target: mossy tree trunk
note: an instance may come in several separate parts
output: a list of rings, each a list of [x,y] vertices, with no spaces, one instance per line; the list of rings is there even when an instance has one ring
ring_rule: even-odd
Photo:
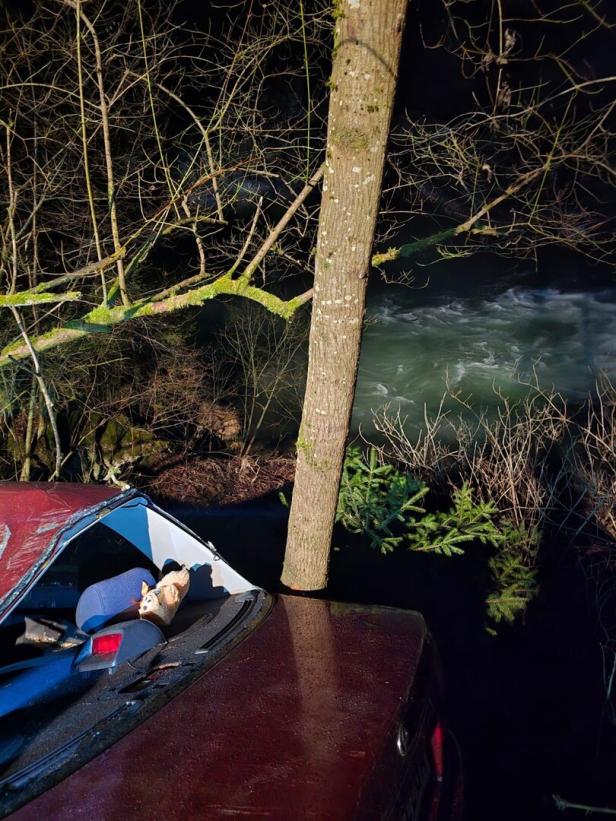
[[[342,467],[355,388],[365,302],[365,293],[379,201],[384,159],[396,83],[406,0],[338,0],[335,7],[337,15],[328,126],[327,151],[317,244],[306,391],[297,449],[297,464],[282,582],[292,589],[314,590],[323,588],[327,582],[330,547]]]

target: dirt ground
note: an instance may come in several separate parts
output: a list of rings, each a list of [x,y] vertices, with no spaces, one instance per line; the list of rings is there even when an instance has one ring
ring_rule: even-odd
[[[287,456],[235,456],[213,455],[214,456],[193,457],[166,468],[154,477],[140,477],[134,484],[159,498],[176,502],[203,505],[230,505],[251,501],[277,490],[294,479],[294,458]]]

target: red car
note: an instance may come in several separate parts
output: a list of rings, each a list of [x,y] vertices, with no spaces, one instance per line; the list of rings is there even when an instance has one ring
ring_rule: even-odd
[[[90,485],[0,483],[0,816],[15,819],[209,819],[249,817],[273,819],[460,819],[462,814],[460,764],[440,714],[439,678],[434,646],[420,614],[387,608],[339,604],[297,596],[273,597],[238,575],[214,550],[140,493]],[[169,626],[139,619],[137,585],[153,586],[162,573],[179,566],[189,569],[189,590]]]

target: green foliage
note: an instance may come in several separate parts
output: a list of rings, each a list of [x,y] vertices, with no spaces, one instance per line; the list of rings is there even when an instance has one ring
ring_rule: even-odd
[[[464,554],[463,544],[476,541],[496,547],[502,544],[505,538],[497,520],[498,510],[493,502],[474,501],[472,488],[466,484],[454,491],[452,508],[447,512],[425,513],[419,520],[408,522],[409,531],[407,537],[411,549],[421,552],[432,552],[447,556]]]
[[[501,526],[505,537],[501,549],[490,558],[489,567],[495,590],[488,596],[486,603],[488,615],[494,623],[506,622],[511,625],[519,615],[523,614],[530,600],[536,596],[538,589],[535,568],[528,565],[522,560],[529,548],[536,550],[541,535],[538,530],[529,531],[522,525],[517,526],[504,521]]]
[[[404,526],[413,514],[424,514],[426,510],[418,504],[429,491],[426,485],[399,471],[392,464],[379,464],[377,451],[371,447],[367,459],[358,447],[348,448],[344,464],[336,518],[349,532],[363,534],[368,538],[370,546],[384,553],[390,552],[404,540]]]
[[[467,545],[478,543],[491,546],[494,551],[488,562],[494,590],[487,599],[487,614],[494,623],[512,623],[537,593],[536,572],[525,559],[535,554],[540,535],[538,530],[529,531],[522,525],[516,525],[502,513],[494,502],[477,500],[471,485],[464,484],[453,492],[451,508],[447,511],[427,511],[422,502],[430,490],[428,486],[390,464],[380,464],[377,449],[371,448],[365,456],[357,446],[348,449],[344,465],[336,519],[350,532],[364,535],[371,547],[387,554],[403,543],[416,552],[429,552],[449,557],[463,554]]]
[[[420,552],[432,552],[447,556],[464,554],[464,543],[478,541],[496,546],[505,539],[495,521],[498,510],[493,503],[475,502],[471,488],[466,485],[454,492],[452,508],[448,511],[428,512],[420,503],[429,492],[428,486],[389,464],[379,464],[377,451],[372,447],[365,457],[359,448],[349,448],[345,461],[337,510],[337,519],[349,532],[365,534],[371,546],[386,554],[404,542],[413,550]]]

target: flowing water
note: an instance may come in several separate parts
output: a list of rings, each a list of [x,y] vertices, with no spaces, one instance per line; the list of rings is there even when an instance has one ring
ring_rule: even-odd
[[[381,287],[369,296],[353,422],[353,429],[371,433],[373,411],[387,404],[394,413],[399,410],[409,428],[421,423],[425,413],[434,414],[447,388],[472,402],[474,409],[494,407],[497,389],[511,397],[519,397],[528,390],[524,384],[536,380],[543,389],[555,388],[571,399],[582,399],[593,387],[600,372],[616,377],[616,284],[590,285],[584,275],[560,276],[548,284],[535,282],[531,276],[505,274],[496,287],[486,272],[458,271],[455,279],[444,273],[434,273],[425,288],[393,286]],[[462,407],[448,399],[447,407]]]

